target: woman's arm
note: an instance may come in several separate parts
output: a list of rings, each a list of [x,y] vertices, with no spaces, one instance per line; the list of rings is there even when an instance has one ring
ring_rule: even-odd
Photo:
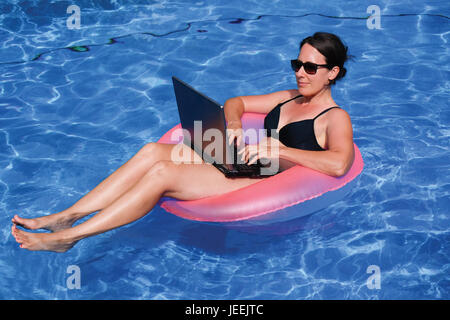
[[[328,175],[337,177],[345,175],[350,168],[353,162],[353,151],[346,153],[328,150],[324,151],[312,151],[289,148],[280,148],[280,158],[284,159],[315,170],[319,171]]]
[[[341,110],[338,112],[330,112],[326,132],[326,142],[327,146],[325,151],[313,151],[303,150],[281,146],[279,150],[279,157],[295,163],[324,173],[329,175],[338,177],[344,175],[351,168],[354,158],[353,132],[351,122],[347,112]]]
[[[225,118],[227,122],[227,124],[229,124],[233,122],[238,122],[240,123],[242,115],[243,115],[244,111],[244,103],[241,97],[235,97],[230,99],[229,99],[225,102],[224,106],[224,110]]]

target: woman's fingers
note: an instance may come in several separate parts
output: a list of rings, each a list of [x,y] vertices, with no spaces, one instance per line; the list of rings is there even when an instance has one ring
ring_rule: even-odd
[[[258,159],[264,155],[264,152],[260,152],[260,148],[256,145],[248,145],[238,151],[238,154],[244,162],[250,164],[255,163]]]
[[[254,160],[255,159],[253,158],[258,156],[258,146],[256,145],[247,145],[245,149],[245,156],[244,160],[245,162],[250,164],[250,160]]]
[[[273,141],[265,140],[264,140],[259,143],[260,144],[249,146],[247,153],[246,162],[248,162],[248,164],[252,164],[257,162],[259,160],[265,158],[278,157],[278,153],[276,151],[274,154],[274,149],[272,148],[277,148],[276,142],[275,141],[275,146],[272,145]]]
[[[237,136],[236,137],[236,143],[238,147],[241,145],[242,137],[243,136],[239,135]]]
[[[244,160],[242,161],[247,162],[248,155],[249,151],[249,146],[246,146],[237,151],[237,155],[240,156],[241,156],[241,160]]]
[[[249,159],[248,163],[247,161],[248,165],[252,165],[252,164],[256,163],[259,158],[258,154],[257,156],[256,154],[253,158]]]
[[[237,147],[238,146],[240,146],[242,138],[242,129],[227,129],[228,135],[228,141],[229,145],[233,144],[234,140],[236,140]]]
[[[231,145],[233,141],[235,138],[235,137],[231,130],[229,131],[228,132],[228,144]]]
[[[269,158],[274,155],[272,155],[273,150],[270,148],[270,144],[267,143],[267,141],[263,141],[262,143],[253,145],[248,145],[243,148],[240,149],[237,153],[245,163],[252,164],[257,162],[257,160],[264,158]]]

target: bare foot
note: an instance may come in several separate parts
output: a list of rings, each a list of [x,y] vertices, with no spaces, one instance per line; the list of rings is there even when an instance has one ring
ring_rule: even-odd
[[[12,222],[17,225],[19,225],[27,229],[34,230],[39,229],[43,229],[55,232],[61,230],[66,229],[71,227],[76,220],[76,219],[68,217],[67,215],[57,214],[51,214],[53,215],[44,216],[36,218],[30,219],[21,218],[17,215],[13,216]]]
[[[12,234],[16,240],[20,245],[20,247],[28,250],[37,251],[41,250],[46,251],[65,252],[71,248],[75,245],[76,241],[66,240],[62,239],[60,233],[32,233],[21,230],[16,227],[14,224],[11,229]]]

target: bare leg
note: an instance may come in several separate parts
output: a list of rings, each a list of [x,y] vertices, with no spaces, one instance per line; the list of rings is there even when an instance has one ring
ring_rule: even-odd
[[[174,145],[155,143],[149,143],[142,148],[139,152],[91,191],[69,208],[58,213],[32,219],[26,219],[22,218],[17,215],[12,219],[13,223],[29,229],[45,229],[53,231],[63,230],[70,227],[79,219],[91,213],[104,209],[125,193],[141,179],[156,162],[171,159],[171,153]],[[202,159],[187,147],[186,152],[191,152],[192,161]]]
[[[252,179],[227,179],[216,169],[212,166],[207,164],[189,165],[177,165],[170,161],[163,161],[155,164],[141,180],[114,202],[90,219],[74,227],[51,233],[31,233],[12,227],[12,233],[21,247],[31,250],[45,250],[63,252],[69,249],[79,240],[94,235],[125,225],[142,217],[150,211],[162,196],[169,196],[184,200],[197,199],[234,190],[259,181]]]

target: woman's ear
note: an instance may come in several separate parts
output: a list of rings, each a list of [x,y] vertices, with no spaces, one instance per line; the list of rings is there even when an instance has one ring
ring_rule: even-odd
[[[340,71],[340,68],[338,66],[334,66],[329,72],[328,80],[329,79],[331,81],[335,79],[338,75]]]

